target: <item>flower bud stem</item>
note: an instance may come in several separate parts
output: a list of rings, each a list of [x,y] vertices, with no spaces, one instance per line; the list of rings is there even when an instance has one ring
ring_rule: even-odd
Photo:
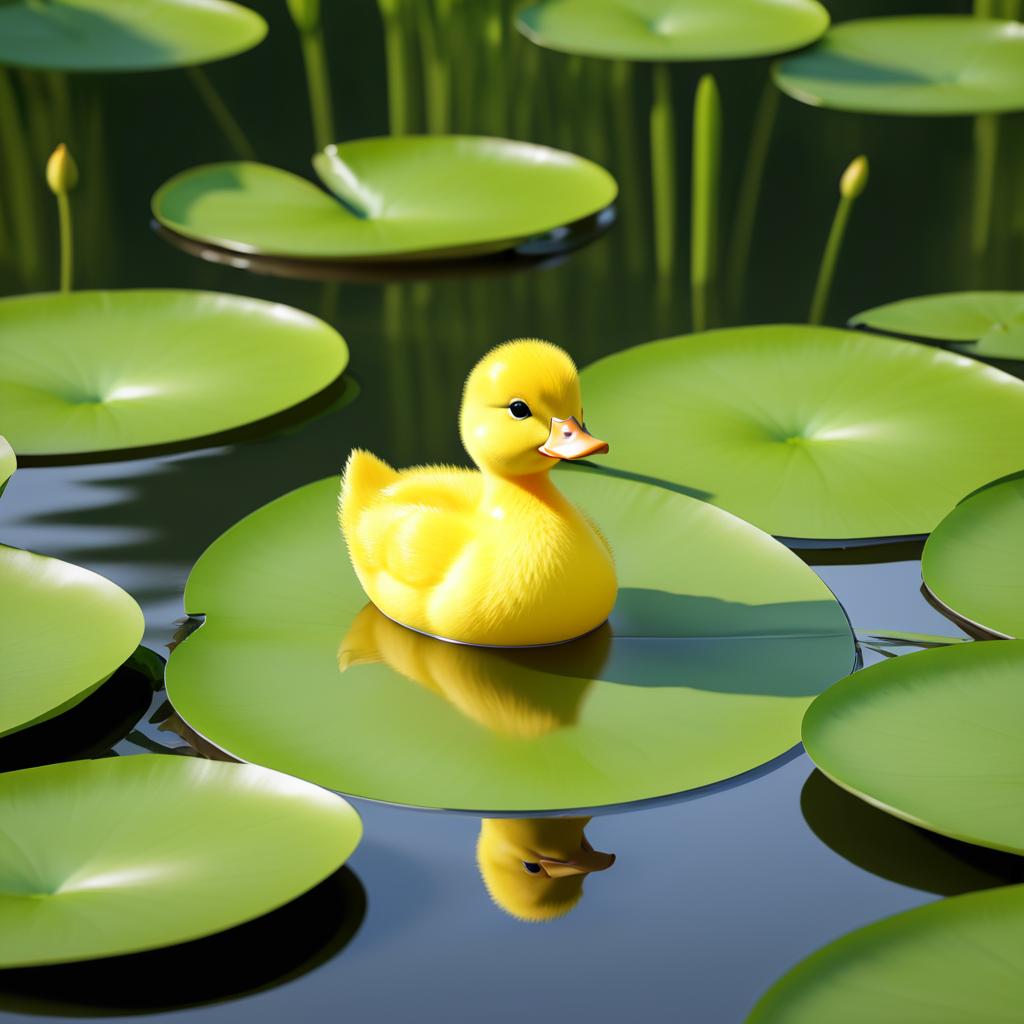
[[[60,246],[60,292],[67,293],[71,291],[73,278],[73,242],[72,223],[69,197],[67,192],[60,192],[56,196],[58,211]]]

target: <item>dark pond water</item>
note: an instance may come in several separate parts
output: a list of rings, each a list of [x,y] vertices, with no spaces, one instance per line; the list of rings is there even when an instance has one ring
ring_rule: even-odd
[[[737,1022],[776,976],[820,945],[864,923],[947,894],[996,883],[1018,871],[1015,864],[930,838],[842,795],[798,752],[748,781],[700,798],[659,803],[595,818],[587,832],[595,847],[618,855],[613,869],[589,878],[577,909],[550,924],[520,924],[491,903],[475,865],[478,819],[358,803],[367,836],[345,871],[299,906],[203,947],[113,962],[102,969],[0,973],[0,1012],[24,1018],[175,1014],[198,1022],[380,1020],[512,1021],[542,1019]],[[350,447],[360,444],[399,464],[461,459],[455,415],[464,374],[482,352],[504,338],[534,334],[562,343],[584,365],[599,355],[689,327],[685,256],[688,145],[680,143],[679,265],[660,285],[653,268],[646,132],[650,72],[529,50],[501,20],[507,4],[456,2],[449,127],[554,143],[604,162],[622,182],[618,224],[600,240],[555,264],[440,279],[384,283],[292,281],[203,262],[158,238],[149,225],[148,196],[172,172],[232,155],[182,73],[67,79],[72,112],[66,126],[38,115],[28,141],[38,165],[65,135],[79,154],[84,181],[77,199],[79,286],[172,286],[216,289],[280,300],[330,319],[350,343],[359,401],[278,435],[190,454],[99,465],[21,470],[0,507],[2,540],[80,563],[113,579],[141,601],[154,650],[168,644],[182,615],[181,592],[190,566],[209,543],[240,517],[293,487],[338,471]],[[969,260],[970,119],[874,119],[813,110],[782,99],[741,303],[724,304],[719,323],[803,319],[842,169],[860,151],[872,159],[872,183],[855,211],[830,308],[830,323],[885,300],[982,281],[998,287],[1022,264],[997,209],[995,252],[980,269]],[[304,173],[312,147],[298,46],[282,0],[259,0],[272,32],[257,51],[208,69],[263,160]],[[919,549],[912,544],[850,557],[818,553],[810,558],[858,626],[960,635],[919,595]],[[340,137],[383,133],[388,125],[384,48],[376,5],[368,0],[324,4]],[[727,241],[748,134],[768,64],[717,66],[726,116],[723,225]],[[35,268],[14,254],[1,268],[5,292],[52,287],[56,280],[55,219],[43,190],[24,200],[38,220],[43,252]],[[158,696],[132,735],[114,748],[125,755],[147,748],[187,749]],[[408,35],[406,67],[397,69],[410,130],[427,128],[417,36]],[[831,3],[836,19],[861,14],[967,9],[967,3]],[[690,99],[700,68],[678,67],[673,72],[681,140],[688,137]],[[85,716],[82,738],[101,748],[112,739]],[[38,99],[49,85],[32,75],[17,77],[18,87]],[[427,0],[403,0],[396,5],[413,23]],[[1022,118],[1009,118],[1006,138],[1024,138]]]

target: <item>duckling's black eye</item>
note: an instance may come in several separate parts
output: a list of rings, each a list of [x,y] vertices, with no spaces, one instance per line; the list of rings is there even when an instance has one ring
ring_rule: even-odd
[[[511,414],[516,420],[524,420],[532,415],[530,408],[524,401],[517,399],[511,402],[508,407]]]
[[[523,861],[523,865],[525,870],[529,873],[536,874],[541,872],[541,866],[537,863]]]

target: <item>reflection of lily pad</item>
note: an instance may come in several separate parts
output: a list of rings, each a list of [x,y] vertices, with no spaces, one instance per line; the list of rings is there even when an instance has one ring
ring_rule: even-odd
[[[143,616],[136,602],[115,584],[89,571],[63,561],[0,545],[0,658],[3,664],[3,685],[0,689],[0,736],[47,719],[80,702],[114,672],[133,653],[143,633]]]
[[[818,767],[838,784],[892,814],[941,834],[1011,852],[1024,853],[1024,689],[1024,640],[967,643],[887,660],[842,681],[814,701],[803,723],[803,742]]]
[[[0,401],[5,432],[22,459],[117,452],[205,440],[274,415],[312,398],[337,380],[349,360],[347,346],[334,329],[317,318],[290,307],[251,298],[212,292],[165,290],[129,290],[30,295],[0,300]]]
[[[832,540],[879,538],[928,533],[965,492],[1020,467],[1020,438],[1024,433],[1024,384],[988,366],[935,348],[848,331],[802,326],[771,325],[723,330],[657,341],[612,355],[583,370],[587,418],[599,423],[612,448],[604,460],[612,466],[690,490],[778,536]]]
[[[241,162],[206,165],[188,170],[167,181],[153,196],[152,213],[161,224],[180,235],[244,253],[284,257],[341,260],[444,258],[494,252],[513,247],[527,239],[591,216],[614,201],[618,186],[605,169],[571,153],[523,142],[475,136],[400,136],[362,139],[331,146],[314,157],[315,169],[332,195],[303,178],[270,165]]]
[[[134,71],[178,67],[215,61],[248,50],[263,40],[268,27],[259,14],[231,0],[148,0],[144,3],[131,0],[8,0],[0,5],[0,64],[60,71]]]
[[[814,106],[864,113],[900,115],[967,115],[1024,109],[1024,33],[1017,22],[982,19],[964,15],[925,15],[851,20],[833,27],[813,48],[777,63],[774,74],[778,87],[797,100]]]
[[[519,13],[517,26],[532,41],[549,49],[595,57],[641,61],[697,61],[745,58],[778,54],[805,46],[818,38],[829,26],[829,14],[817,0],[595,0],[542,0]]]
[[[902,300],[871,309],[857,315],[850,320],[851,326],[862,326],[888,333],[955,344],[967,354],[990,359],[1024,360],[1024,292],[963,292],[932,295]]]
[[[158,755],[142,755],[53,765],[0,775],[0,813],[8,842],[0,851],[0,965],[6,967],[83,960],[163,947],[218,932],[271,911],[308,890],[337,869],[356,848],[362,829],[357,813],[343,801],[309,784],[259,768]]]
[[[965,499],[941,522],[927,542],[922,558],[922,574],[926,585],[936,599],[956,615],[991,633],[1002,636],[1024,638],[1024,472],[981,489]]]
[[[202,557],[187,582],[186,607],[207,621],[174,651],[168,666],[168,694],[176,709],[197,731],[236,756],[278,768],[344,792],[405,804],[468,810],[535,811],[611,804],[683,791],[719,782],[764,764],[795,745],[801,717],[812,696],[850,668],[855,652],[844,612],[810,569],[768,536],[713,507],[667,490],[584,470],[558,470],[558,486],[594,516],[614,546],[622,590],[610,625],[578,642],[545,649],[506,651],[461,647],[426,638],[388,622],[370,607],[353,574],[336,522],[337,479],[310,484],[254,513],[219,539]]]
[[[762,998],[747,1019],[747,1024],[908,1024],[962,1024],[966,1022],[1008,1022],[1018,1020],[1024,999],[1024,886],[1011,886],[950,898],[882,920],[843,937],[808,957],[779,980]]]

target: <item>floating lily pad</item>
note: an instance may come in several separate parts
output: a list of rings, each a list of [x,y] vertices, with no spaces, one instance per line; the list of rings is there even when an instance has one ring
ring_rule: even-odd
[[[747,1024],[860,1024],[867,1021],[877,1024],[961,1024],[965,1021],[1008,1022],[1018,1019],[1024,998],[1024,886],[1010,886],[946,899],[885,919],[843,937],[808,957],[779,980],[762,998],[747,1019]]]
[[[933,597],[957,616],[989,633],[1005,637],[1024,637],[1024,472],[983,488],[964,499],[939,525],[926,544],[922,558],[922,576]]]
[[[231,0],[146,0],[145,4],[128,0],[8,0],[0,5],[0,64],[59,71],[142,71],[201,64],[232,56],[258,45],[267,33],[267,25],[261,15]]]
[[[144,627],[142,613],[135,601],[115,584],[92,572],[63,561],[0,545],[0,658],[3,664],[3,685],[0,689],[0,737],[50,718],[82,701],[128,659],[141,639]]]
[[[313,887],[338,868],[354,850],[362,833],[359,817],[346,802],[304,782],[256,767],[157,755],[141,755],[45,766],[0,775],[0,812],[7,841],[0,850],[0,967],[76,961],[160,948],[222,931],[271,911]]]
[[[609,356],[582,371],[587,419],[600,424],[612,447],[603,464],[662,481],[703,497],[780,537],[834,541],[919,535],[929,532],[963,495],[991,479],[1021,468],[1020,438],[1024,435],[1024,384],[989,366],[940,349],[855,332],[804,326],[770,325],[707,332],[649,343]]]
[[[135,452],[167,446],[199,446],[243,426],[266,419],[320,395],[339,378],[348,361],[347,345],[335,330],[314,316],[281,304],[215,292],[168,290],[126,290],[27,295],[0,300],[0,403],[6,435],[22,459]]]
[[[1014,853],[1024,853],[1024,686],[1024,640],[967,643],[890,659],[840,682],[814,701],[803,723],[803,740],[808,753],[821,770],[841,786],[898,817],[950,837]]]
[[[811,49],[781,61],[774,67],[775,84],[790,96],[812,106],[871,114],[908,115],[969,115],[1024,110],[1024,32],[1018,22],[977,18],[967,15],[922,15],[851,20],[835,26]]]
[[[687,0],[542,0],[519,13],[516,26],[532,41],[549,49],[592,57],[641,61],[701,61],[744,58],[773,55],[803,47],[819,38],[829,26],[829,12],[815,0]]]
[[[17,460],[14,452],[10,445],[4,437],[0,436],[0,495],[2,495],[7,483],[17,468]]]
[[[851,326],[863,326],[886,333],[949,343],[968,354],[991,359],[1024,360],[1024,292],[961,292],[918,297],[883,305],[858,314],[849,321]]]
[[[720,782],[765,764],[795,745],[801,716],[814,695],[850,669],[856,654],[844,612],[818,577],[788,550],[758,530],[709,505],[658,487],[579,469],[558,469],[557,485],[596,519],[615,551],[621,591],[610,625],[570,645],[519,651],[472,648],[427,638],[392,623],[367,602],[349,562],[336,522],[337,478],[302,487],[247,517],[210,546],[190,575],[185,600],[189,613],[206,615],[206,622],[175,649],[168,665],[168,695],[179,714],[199,733],[236,757],[262,763],[346,793],[408,805],[478,811],[537,811],[606,805],[671,794]]]
[[[314,157],[314,167],[330,193],[299,176],[278,168],[248,161],[205,165],[182,172],[165,183],[152,198],[153,215],[163,226],[183,236],[247,254],[326,260],[389,260],[418,258],[449,258],[495,252],[514,247],[525,240],[594,215],[614,201],[618,188],[610,173],[588,160],[550,147],[496,138],[452,135],[367,138],[331,146]]]

